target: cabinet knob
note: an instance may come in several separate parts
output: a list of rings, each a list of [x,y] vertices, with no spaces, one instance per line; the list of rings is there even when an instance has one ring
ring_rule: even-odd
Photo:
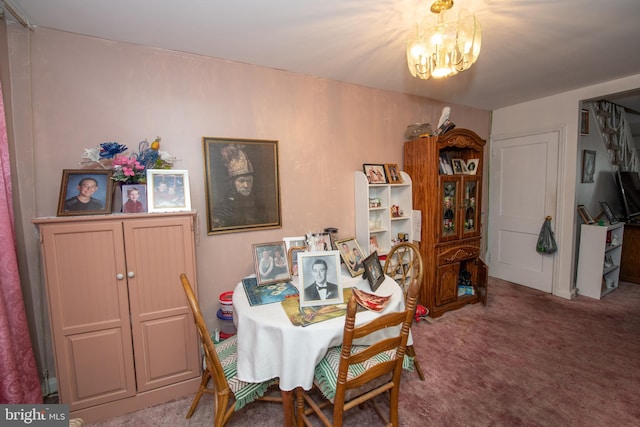
[[[128,277],[131,278],[135,277],[135,273],[131,271],[130,270],[127,274]]]
[[[122,273],[118,273],[120,274],[116,274],[118,275],[116,276],[118,280],[120,280],[124,279],[124,275]]]

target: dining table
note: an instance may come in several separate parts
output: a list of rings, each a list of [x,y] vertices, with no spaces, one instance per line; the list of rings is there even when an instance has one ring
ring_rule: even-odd
[[[278,378],[283,401],[284,420],[285,426],[291,427],[294,417],[293,392],[299,387],[309,391],[313,385],[315,367],[324,356],[329,348],[342,344],[345,315],[304,326],[295,325],[288,316],[280,302],[251,306],[241,280],[235,288],[233,294],[233,319],[237,332],[237,348],[238,354],[237,367],[238,379],[247,382],[261,382]],[[356,288],[380,296],[390,296],[388,302],[382,311],[362,310],[356,315],[356,325],[366,323],[385,313],[404,310],[404,297],[401,289],[392,278],[387,276],[375,292],[371,291],[368,281],[361,276],[352,277],[343,264],[341,270],[341,287],[346,288]],[[398,333],[392,327],[371,335],[357,344],[369,344]],[[299,290],[298,280],[295,276],[290,283]]]

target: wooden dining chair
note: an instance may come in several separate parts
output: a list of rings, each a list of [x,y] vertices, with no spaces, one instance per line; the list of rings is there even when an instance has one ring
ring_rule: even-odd
[[[241,381],[237,378],[237,343],[235,335],[215,345],[203,319],[199,304],[188,279],[183,272],[180,278],[198,330],[204,352],[205,365],[199,389],[185,418],[191,418],[203,394],[205,393],[214,395],[214,427],[223,427],[233,413],[255,400],[262,400],[274,402],[283,402],[280,397],[265,396],[266,391],[271,385],[276,384],[278,380],[273,380],[261,383],[249,383]],[[207,387],[210,380],[212,380],[212,388]]]
[[[421,288],[423,277],[423,261],[421,255],[417,246],[408,242],[402,242],[392,247],[386,258],[384,266],[384,273],[394,279],[399,285],[403,291],[406,299],[406,293],[409,286],[414,278],[418,279],[419,285]],[[414,345],[409,345],[406,352],[408,356],[414,358],[414,368],[423,382],[425,377],[415,353]]]
[[[348,303],[342,345],[331,348],[315,368],[314,385],[325,398],[323,402],[317,403],[309,393],[298,387],[297,391],[297,423],[299,427],[312,426],[311,415],[315,414],[325,426],[343,426],[343,412],[369,401],[386,425],[398,426],[399,417],[398,410],[400,383],[409,331],[414,314],[419,283],[416,277],[408,289],[405,310],[385,314],[363,325],[355,327],[357,303],[353,294]],[[353,341],[367,336],[381,330],[394,327],[398,328],[397,334],[380,340],[371,345],[353,345]],[[372,398],[387,393],[389,400],[389,413],[387,418]],[[333,418],[331,421],[322,409],[333,404]]]

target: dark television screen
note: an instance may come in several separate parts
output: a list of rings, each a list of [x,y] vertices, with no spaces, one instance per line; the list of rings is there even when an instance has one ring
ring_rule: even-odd
[[[617,174],[619,187],[622,197],[623,204],[628,221],[640,215],[640,176],[638,172],[626,171],[618,171]]]

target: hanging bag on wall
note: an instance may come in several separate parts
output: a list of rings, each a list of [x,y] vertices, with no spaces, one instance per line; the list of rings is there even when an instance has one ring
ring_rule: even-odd
[[[550,222],[552,218],[549,216],[547,216],[542,226],[537,243],[536,247],[536,251],[541,254],[551,254],[557,251],[557,245],[552,231]]]

